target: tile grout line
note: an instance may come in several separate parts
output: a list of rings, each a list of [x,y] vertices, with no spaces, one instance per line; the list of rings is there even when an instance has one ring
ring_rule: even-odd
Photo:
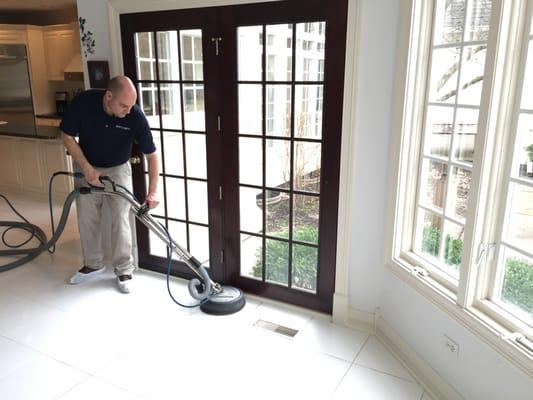
[[[377,340],[379,344],[381,344],[388,354],[392,355],[393,357],[407,373],[412,379],[412,381],[404,377],[399,376],[389,372],[380,370],[375,368],[356,363],[355,364],[362,367],[373,370],[377,372],[401,379],[418,385],[422,387],[416,377],[411,374],[404,365],[402,361],[392,353],[384,343],[382,343],[376,335],[371,335],[368,337],[372,336]]]
[[[379,373],[383,375],[387,375],[394,378],[410,383],[414,385],[420,386],[424,392],[424,389],[418,382],[406,379],[406,378],[395,375],[391,373],[374,368],[359,364],[355,363],[356,366]]]
[[[40,356],[54,361],[76,370],[86,375],[91,376],[96,376],[90,372],[61,360],[58,359],[30,345],[23,343],[19,342],[12,338],[4,335],[0,335],[1,337],[27,349],[31,350],[35,352]]]
[[[341,384],[351,369],[355,362],[355,361],[365,346],[369,339],[370,335],[368,333],[367,337],[356,354],[345,372],[335,387],[331,394],[330,399],[332,399]]]

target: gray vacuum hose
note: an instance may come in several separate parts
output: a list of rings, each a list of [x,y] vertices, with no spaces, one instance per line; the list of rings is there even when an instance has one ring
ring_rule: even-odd
[[[36,248],[26,249],[20,249],[0,250],[0,256],[4,256],[21,255],[26,254],[26,256],[5,265],[0,266],[0,273],[15,268],[32,260],[38,256],[44,251],[55,245],[55,244],[61,235],[65,227],[71,207],[72,203],[78,195],[85,194],[85,188],[80,188],[72,191],[65,200],[59,223],[50,240],[46,242],[46,236],[40,228],[34,225],[16,221],[0,221],[0,226],[15,226],[32,233],[40,240],[42,244]]]
[[[191,279],[188,284],[188,289],[191,296],[195,299],[201,301],[207,298],[211,293],[212,289],[211,284],[211,280],[206,270],[203,266],[198,267],[198,271],[203,278],[203,283],[199,279],[195,278]],[[202,292],[199,292],[198,287],[201,287],[203,284],[203,289]]]

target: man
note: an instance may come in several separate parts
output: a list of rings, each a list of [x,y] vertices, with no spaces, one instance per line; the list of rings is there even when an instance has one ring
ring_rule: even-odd
[[[150,129],[145,116],[136,104],[137,94],[135,87],[131,80],[123,75],[111,79],[106,90],[88,90],[77,95],[70,104],[60,125],[62,133],[62,142],[74,160],[74,170],[84,173],[84,181],[77,180],[76,186],[90,185],[101,186],[99,176],[108,176],[117,183],[131,190],[131,168],[129,162],[134,141],[145,155],[148,164],[149,186],[145,203],[152,209],[158,205],[156,198],[159,170],[159,163]],[[114,196],[92,193],[77,197],[77,215],[84,262],[83,267],[71,277],[70,284],[76,284],[84,282],[106,270],[103,264],[104,252],[102,247],[103,213],[105,209],[111,225],[111,259],[115,274],[118,289],[123,293],[129,293],[134,269],[132,253],[132,243],[129,219],[129,203],[124,199]]]

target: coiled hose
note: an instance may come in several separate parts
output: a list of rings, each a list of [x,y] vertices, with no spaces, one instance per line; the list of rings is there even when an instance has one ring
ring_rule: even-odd
[[[5,226],[10,227],[5,230],[2,236],[3,243],[12,249],[0,250],[0,256],[12,256],[25,255],[15,261],[0,266],[0,273],[15,268],[28,262],[34,259],[44,251],[47,250],[53,253],[54,246],[64,230],[72,204],[78,195],[83,192],[85,188],[80,188],[72,191],[66,198],[63,206],[63,210],[56,230],[53,226],[53,217],[52,220],[52,237],[47,242],[45,233],[37,226],[32,224],[16,211],[6,198],[2,194],[0,196],[5,199],[18,216],[24,220],[24,222],[16,221],[0,221],[0,226]],[[5,236],[6,232],[15,228],[21,229],[33,234],[30,238],[23,243],[14,246],[6,244]],[[28,242],[35,236],[41,243],[38,247],[26,249],[19,248]]]

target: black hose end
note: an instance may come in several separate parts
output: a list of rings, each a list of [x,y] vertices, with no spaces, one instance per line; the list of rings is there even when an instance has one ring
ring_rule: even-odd
[[[137,214],[138,217],[142,217],[144,215],[148,212],[149,208],[148,204],[144,204],[138,209]]]
[[[200,268],[201,267],[201,263],[193,256],[188,260],[197,268]]]

